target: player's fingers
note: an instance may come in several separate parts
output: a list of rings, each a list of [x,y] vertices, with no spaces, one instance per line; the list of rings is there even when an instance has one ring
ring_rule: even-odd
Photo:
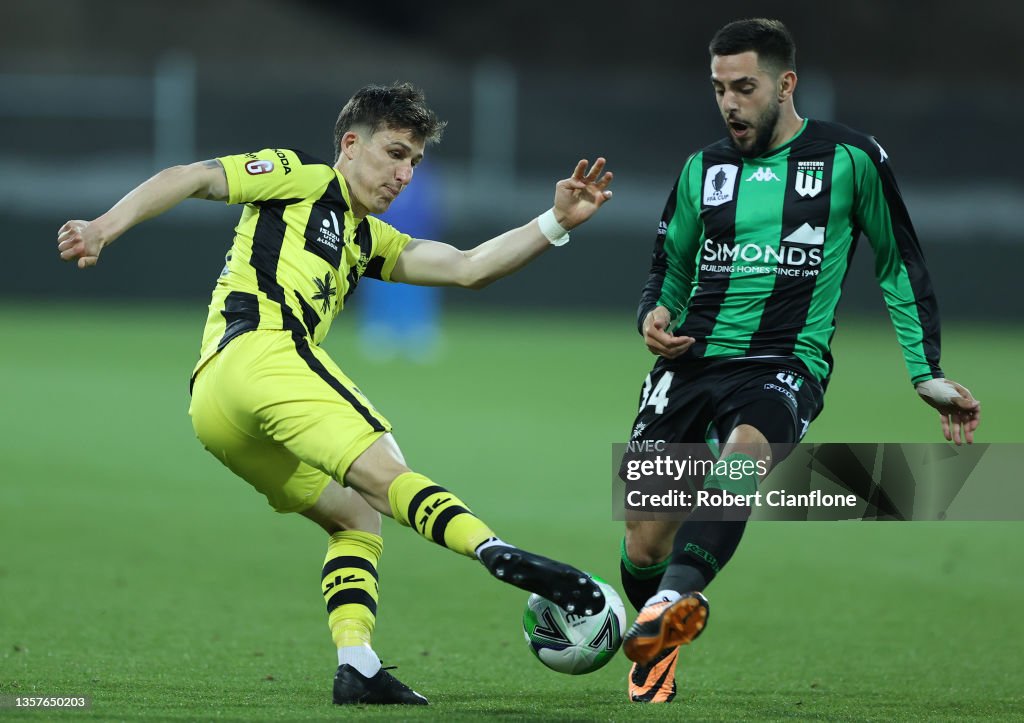
[[[970,420],[963,425],[964,438],[967,444],[973,444],[974,440],[974,430],[976,426],[973,420]]]
[[[948,417],[944,414],[940,413],[940,417],[944,438],[948,441],[952,441],[952,435],[950,427],[950,423]]]
[[[95,266],[99,258],[95,256],[85,256],[78,259],[78,263],[77,265],[79,269],[83,269]]]
[[[596,183],[597,187],[602,190],[606,189],[613,179],[613,173],[609,171],[604,174]]]
[[[595,161],[585,179],[588,183],[592,183],[596,181],[606,165],[606,161],[603,157],[599,157]]]
[[[662,356],[668,351],[654,342],[649,341],[646,344],[647,349],[654,355]]]
[[[656,342],[662,347],[669,348],[675,345],[676,338],[670,334],[666,333],[663,329],[655,327],[649,330],[647,334],[648,338]]]
[[[577,180],[582,180],[585,176],[588,163],[587,159],[581,159],[577,164],[572,174],[571,178]]]
[[[953,441],[955,445],[959,446],[962,444],[961,435],[961,427],[960,420],[958,415],[950,415],[949,420],[952,431]]]
[[[64,260],[68,260],[76,258],[82,255],[84,249],[80,241],[69,243],[60,250],[59,255]]]
[[[648,337],[646,340],[647,347],[652,353],[670,358],[674,355],[676,350],[662,342],[660,339]]]

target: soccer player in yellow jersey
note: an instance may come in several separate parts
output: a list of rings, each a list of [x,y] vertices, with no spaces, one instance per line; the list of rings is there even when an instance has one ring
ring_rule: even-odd
[[[548,249],[568,241],[568,231],[590,218],[611,195],[604,159],[579,162],[570,177],[557,183],[551,210],[466,252],[436,241],[413,239],[371,215],[383,212],[412,180],[427,145],[439,141],[444,125],[427,106],[422,92],[408,84],[363,87],[343,107],[334,130],[334,165],[294,150],[271,149],[169,168],[146,180],[96,220],[69,220],[58,232],[59,256],[83,269],[96,265],[103,250],[132,226],[166,211],[190,197],[244,204],[227,261],[214,290],[198,363],[193,373],[190,413],[197,436],[206,449],[265,496],[277,512],[299,512],[322,527],[330,535],[321,586],[339,661],[333,689],[334,703],[426,704],[427,700],[385,671],[371,645],[378,596],[377,566],[382,550],[381,513],[440,545],[478,560],[498,579],[556,601],[567,610],[593,614],[604,608],[604,597],[591,579],[575,568],[504,543],[451,492],[407,468],[387,420],[318,345],[362,276],[404,283],[478,288],[521,268]]]

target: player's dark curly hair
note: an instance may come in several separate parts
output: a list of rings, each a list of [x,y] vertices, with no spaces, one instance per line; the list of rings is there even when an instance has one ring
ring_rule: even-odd
[[[425,144],[438,143],[447,122],[439,120],[435,114],[427,105],[423,91],[406,82],[396,82],[389,86],[369,85],[357,91],[344,106],[337,119],[334,131],[334,152],[338,154],[342,136],[356,126],[367,127],[373,133],[385,127],[411,131],[413,138]]]
[[[756,52],[760,64],[777,72],[796,69],[796,47],[790,32],[781,21],[767,18],[754,18],[731,22],[717,31],[709,45],[709,52],[712,57],[734,55],[750,51]]]

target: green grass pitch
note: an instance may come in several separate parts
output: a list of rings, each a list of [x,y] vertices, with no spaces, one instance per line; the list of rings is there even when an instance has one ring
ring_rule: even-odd
[[[63,717],[102,720],[309,720],[342,717],[329,701],[335,660],[318,587],[325,536],[307,520],[274,514],[257,494],[223,468],[195,442],[187,415],[187,378],[196,354],[205,310],[69,304],[40,308],[0,305],[2,414],[0,421],[0,695],[91,695],[92,707]],[[353,710],[356,718],[662,719],[908,719],[1021,718],[1024,714],[1021,642],[1024,638],[1024,523],[761,523],[752,525],[732,564],[708,590],[713,612],[707,633],[682,654],[678,700],[669,706],[635,706],[626,701],[624,656],[591,676],[567,677],[546,670],[527,651],[519,623],[526,594],[496,583],[474,562],[451,554],[386,520],[376,648],[402,679],[432,699],[426,710]],[[611,443],[625,441],[640,384],[651,360],[628,319],[568,315],[450,316],[446,325],[444,355],[436,365],[374,364],[358,355],[351,323],[341,319],[325,346],[391,421],[410,465],[453,489],[508,540],[566,559],[617,584],[620,529],[608,510]],[[913,394],[889,323],[882,318],[842,325],[836,340],[837,369],[824,413],[811,430],[811,441],[938,441],[938,421]],[[1020,442],[1024,392],[1013,382],[1024,350],[1022,329],[949,324],[943,332],[949,376],[968,384],[985,405],[980,440]],[[55,714],[2,709],[0,719],[47,720]]]

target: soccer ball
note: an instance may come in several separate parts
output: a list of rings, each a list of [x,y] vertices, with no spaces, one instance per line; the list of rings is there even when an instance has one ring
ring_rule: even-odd
[[[523,627],[526,640],[533,654],[547,667],[558,672],[575,675],[593,672],[604,666],[614,655],[622,643],[622,635],[626,622],[624,606],[618,594],[608,583],[596,576],[591,576],[602,590],[607,604],[600,613],[590,616],[568,613],[554,603],[533,593],[529,598],[523,616]]]

